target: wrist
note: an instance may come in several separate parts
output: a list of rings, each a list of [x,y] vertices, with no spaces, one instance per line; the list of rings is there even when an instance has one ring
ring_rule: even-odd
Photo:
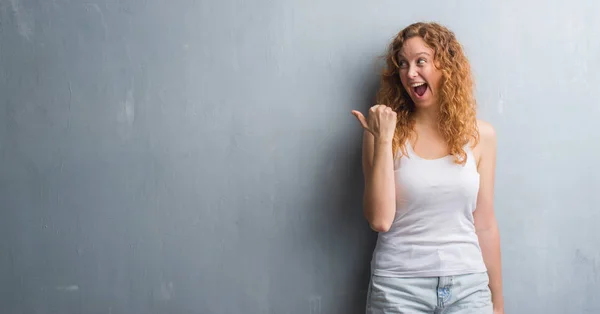
[[[497,302],[499,301],[494,302],[492,299],[493,306],[493,310],[496,312],[498,312],[503,313],[504,309],[504,305],[503,302]]]
[[[381,136],[377,136],[379,137],[375,137],[375,143],[378,144],[385,144],[383,145],[391,144],[393,140],[392,138],[383,137]]]

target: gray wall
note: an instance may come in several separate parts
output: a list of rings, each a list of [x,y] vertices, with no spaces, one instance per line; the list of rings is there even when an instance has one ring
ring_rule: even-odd
[[[421,2],[381,1],[150,1],[0,0],[0,308],[2,313],[116,313],[138,314],[161,313],[291,313],[362,313],[369,272],[369,261],[375,237],[361,216],[360,126],[349,111],[369,108],[377,85],[377,60],[394,33],[415,20],[436,20],[451,27],[465,46],[475,69],[481,117],[493,123],[499,136],[496,206],[501,229],[507,314],[599,313],[600,221],[600,128],[600,36],[600,2],[592,0],[559,3],[551,1],[438,1]]]

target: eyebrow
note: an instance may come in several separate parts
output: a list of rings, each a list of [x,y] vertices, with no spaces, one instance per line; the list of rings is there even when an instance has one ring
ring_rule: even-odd
[[[431,56],[432,55],[427,52],[420,52],[416,54],[416,56],[425,55],[431,57]],[[407,58],[401,53],[398,54],[399,60],[404,60]]]

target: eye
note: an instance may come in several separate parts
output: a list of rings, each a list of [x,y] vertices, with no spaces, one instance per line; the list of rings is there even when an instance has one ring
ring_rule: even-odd
[[[399,67],[401,68],[405,68],[407,66],[407,62],[404,60],[400,60],[399,63]]]
[[[418,65],[422,65],[426,63],[426,60],[422,58],[419,58],[417,62]]]

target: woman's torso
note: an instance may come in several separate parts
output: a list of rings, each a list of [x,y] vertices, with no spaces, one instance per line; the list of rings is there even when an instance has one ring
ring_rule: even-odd
[[[393,224],[388,232],[379,234],[372,261],[372,270],[375,275],[388,276],[445,276],[486,271],[474,226],[473,211],[475,210],[479,188],[479,177],[475,156],[470,148],[466,145],[467,160],[465,165],[454,163],[454,156],[448,155],[440,158],[426,159],[418,155],[408,140],[406,146],[407,155],[394,160],[394,165],[396,192],[396,212]]]

